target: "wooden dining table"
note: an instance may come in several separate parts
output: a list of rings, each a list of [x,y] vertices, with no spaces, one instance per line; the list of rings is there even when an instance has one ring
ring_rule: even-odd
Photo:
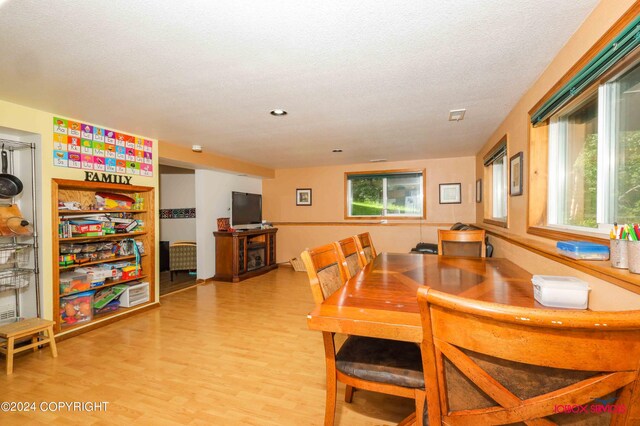
[[[426,285],[435,289],[471,299],[529,308],[546,309],[534,299],[531,274],[507,259],[499,258],[469,258],[414,254],[381,253],[361,271],[310,313],[307,320],[309,329],[315,330],[414,342],[422,341],[422,331],[416,293],[420,286]]]

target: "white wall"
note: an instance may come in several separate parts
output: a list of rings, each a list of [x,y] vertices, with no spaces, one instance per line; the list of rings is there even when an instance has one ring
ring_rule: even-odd
[[[37,216],[33,218],[32,187],[32,175],[31,154],[30,150],[17,150],[12,154],[8,152],[9,162],[9,172],[19,178],[23,185],[23,192],[14,198],[23,217],[31,222],[38,234],[38,251],[39,267],[42,272],[43,259],[42,252],[42,218],[43,214],[40,201],[41,197],[39,185],[36,184],[36,203]],[[21,317],[34,317],[38,315],[37,304],[42,308],[43,304],[43,281],[41,272],[37,284],[34,279],[28,287],[21,288],[18,292],[18,310]],[[17,130],[0,127],[0,138],[11,140],[36,143],[35,166],[36,176],[42,176],[42,160],[40,152],[40,136],[32,133],[22,132]],[[16,310],[16,292],[12,290],[0,291],[0,314],[5,313],[5,310]],[[29,269],[34,267],[34,253],[30,252]],[[34,241],[30,238],[23,238],[19,242],[30,244]],[[0,238],[0,243],[10,243],[11,239],[7,237]],[[36,296],[36,286],[38,286],[40,301]],[[2,204],[8,204],[11,200],[5,199]]]
[[[160,209],[192,208],[196,207],[195,184],[195,174],[160,174]],[[196,219],[160,219],[160,240],[165,241],[196,241]],[[200,214],[196,209],[196,215]]]
[[[213,232],[218,230],[216,219],[222,217],[230,217],[231,192],[236,191],[262,194],[262,180],[260,179],[207,170],[196,170],[195,175],[196,217],[197,234],[196,239],[198,247],[197,275],[198,279],[206,279],[215,276],[215,243]]]

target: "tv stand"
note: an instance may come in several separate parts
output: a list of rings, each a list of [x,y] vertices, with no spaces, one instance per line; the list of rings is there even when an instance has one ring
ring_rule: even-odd
[[[268,229],[246,229],[241,231],[225,232],[214,232],[216,247],[216,272],[213,279],[219,281],[238,282],[248,278],[260,275],[277,268],[276,259],[276,237],[277,227]]]

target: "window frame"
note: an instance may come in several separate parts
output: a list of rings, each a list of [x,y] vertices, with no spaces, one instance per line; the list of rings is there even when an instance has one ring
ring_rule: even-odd
[[[629,24],[636,18],[637,14],[633,7],[618,20],[565,74],[529,111],[528,158],[529,163],[528,184],[529,189],[527,215],[527,233],[555,240],[574,239],[601,243],[609,240],[608,231],[606,235],[601,229],[551,225],[548,220],[549,146],[549,130],[551,123],[549,119],[535,127],[531,123],[531,116],[562,87],[567,83]],[[640,48],[637,48],[586,88],[580,96],[569,103],[574,104],[583,94],[596,89],[601,97],[601,87],[604,82],[612,79],[634,64],[640,62]],[[600,170],[598,170],[598,189],[600,189]],[[603,119],[602,111],[598,109],[599,120]],[[597,204],[600,211],[602,201],[599,197]],[[599,123],[599,132],[603,129]],[[601,152],[599,140],[599,157]]]
[[[426,169],[394,169],[390,170],[376,170],[364,171],[344,172],[344,220],[365,220],[369,219],[390,220],[421,220],[426,219]],[[350,216],[349,213],[349,176],[366,175],[413,174],[417,173],[421,175],[422,214],[409,216],[403,215],[378,215]],[[386,194],[387,189],[383,186],[383,192]]]
[[[510,205],[509,184],[509,155],[508,136],[506,133],[500,140],[487,151],[487,155],[483,156],[483,190],[484,198],[483,203],[484,207],[483,216],[483,223],[501,227],[508,228],[509,222],[509,209]],[[506,201],[506,210],[504,219],[493,216],[493,203],[494,199],[493,182],[493,170],[492,166],[495,160],[488,165],[484,165],[488,155],[498,150],[501,145],[505,146],[504,156],[505,162],[505,178],[503,184],[503,190]]]

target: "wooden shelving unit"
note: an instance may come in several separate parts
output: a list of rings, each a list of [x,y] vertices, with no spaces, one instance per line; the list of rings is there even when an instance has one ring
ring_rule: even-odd
[[[244,231],[224,232],[214,232],[216,248],[216,273],[213,280],[236,282],[266,273],[277,268],[275,256],[276,250],[276,237],[277,227],[268,229],[257,229]]]
[[[155,292],[156,281],[155,272],[155,191],[153,187],[88,182],[58,179],[52,179],[52,197],[54,201],[77,201],[82,205],[83,210],[53,210],[52,215],[53,230],[52,234],[53,248],[53,313],[56,324],[55,329],[56,333],[80,332],[98,327],[147,309],[156,305]],[[114,281],[108,281],[103,285],[89,289],[97,290],[137,280],[149,282],[150,301],[131,308],[120,307],[117,311],[94,315],[92,321],[71,325],[61,324],[60,305],[60,298],[83,292],[60,293],[60,273],[86,266],[123,261],[135,260],[135,256],[121,256],[88,262],[82,264],[66,266],[59,266],[60,244],[121,240],[124,239],[134,239],[143,243],[145,253],[140,256],[141,275],[132,278]],[[58,238],[58,225],[62,217],[66,218],[79,215],[119,213],[132,213],[133,218],[144,221],[144,231],[88,237]],[[135,193],[140,194],[144,202],[145,208],[140,210],[124,210],[120,209],[98,210],[89,208],[95,201],[95,192],[111,192],[130,196]]]

